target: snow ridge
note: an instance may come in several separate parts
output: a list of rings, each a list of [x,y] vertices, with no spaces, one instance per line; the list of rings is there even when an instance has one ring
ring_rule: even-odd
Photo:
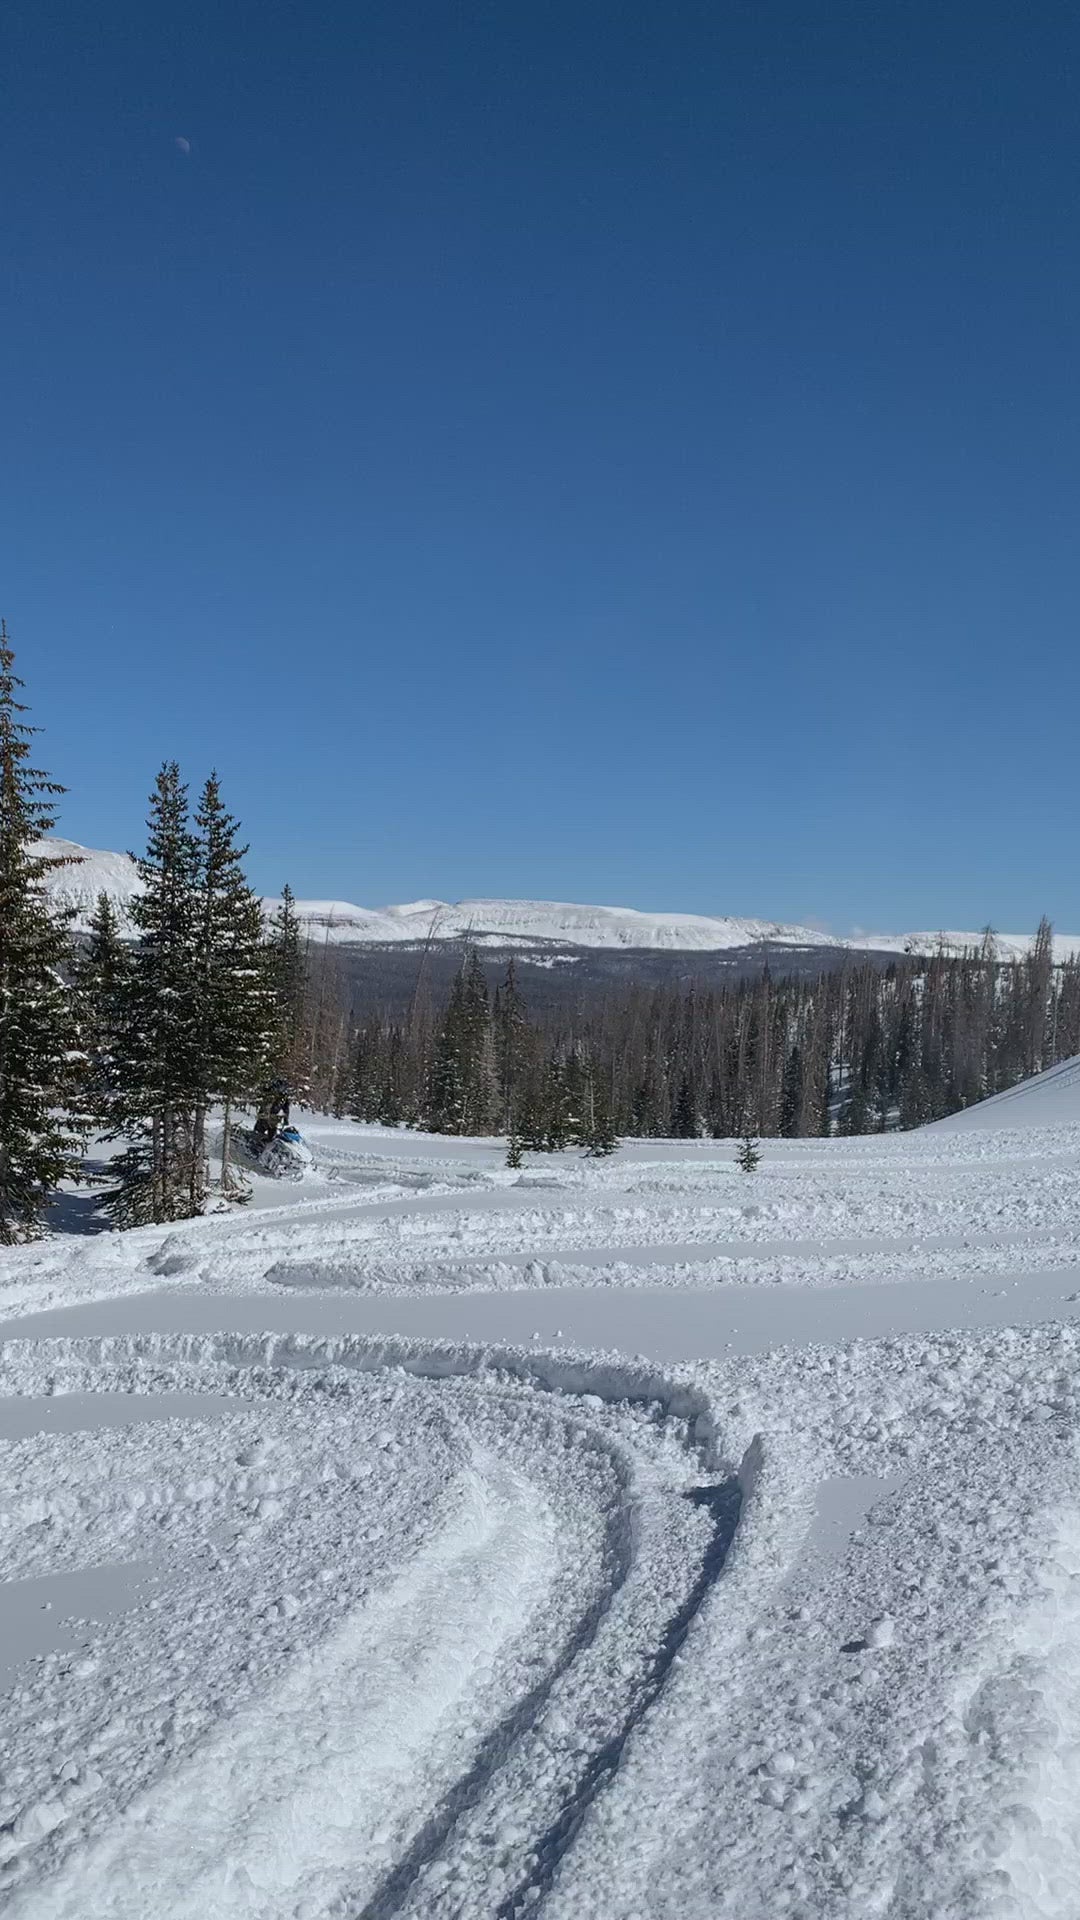
[[[857,934],[846,939],[814,928],[752,917],[649,912],[627,907],[544,901],[473,898],[451,903],[429,899],[371,908],[341,899],[301,899],[295,904],[312,941],[319,945],[412,945],[470,939],[480,947],[524,949],[539,956],[567,948],[632,951],[717,953],[757,945],[842,949],[860,952],[929,954],[940,949],[956,953],[980,947],[984,935],[974,931],[927,931],[898,934]],[[130,855],[87,848],[53,836],[39,847],[66,862],[47,877],[46,888],[59,909],[70,914],[73,931],[87,931],[100,893],[109,895],[124,931],[132,933],[131,902],[143,889],[137,865]],[[995,952],[1002,961],[1022,957],[1031,948],[1032,936],[1012,933],[994,935]],[[1080,953],[1080,935],[1054,935],[1054,958],[1060,963]],[[279,900],[267,897],[263,905],[268,918],[277,910]]]

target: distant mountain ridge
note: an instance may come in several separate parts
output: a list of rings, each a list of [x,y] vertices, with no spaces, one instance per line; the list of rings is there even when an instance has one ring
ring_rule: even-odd
[[[575,951],[709,954],[753,949],[834,950],[880,954],[955,951],[981,944],[980,932],[923,932],[843,938],[805,927],[755,918],[648,912],[630,908],[537,901],[474,899],[451,903],[430,899],[372,909],[341,900],[299,900],[296,908],[314,943],[331,946],[412,948],[471,940],[479,946],[506,951],[519,950],[546,964],[572,959]],[[130,904],[143,888],[137,866],[128,854],[89,849],[53,836],[41,846],[66,862],[48,878],[48,890],[59,908],[71,912],[73,930],[86,932],[100,892],[108,893],[124,931],[133,931]],[[995,934],[996,951],[1003,960],[1020,956],[1030,948],[1032,935]],[[1080,935],[1054,935],[1054,952],[1058,962],[1080,952]],[[263,902],[269,915],[278,902]]]

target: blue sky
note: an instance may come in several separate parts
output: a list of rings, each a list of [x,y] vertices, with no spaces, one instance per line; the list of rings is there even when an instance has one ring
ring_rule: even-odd
[[[1080,192],[1080,19],[1074,6],[699,0],[318,4],[63,5],[15,0],[4,25],[1,597],[52,769],[69,787],[61,828],[91,845],[137,844],[155,766],[174,755],[195,782],[215,763],[251,841],[255,884],[364,901],[481,894],[581,899],[867,926],[1080,924],[1076,815]]]

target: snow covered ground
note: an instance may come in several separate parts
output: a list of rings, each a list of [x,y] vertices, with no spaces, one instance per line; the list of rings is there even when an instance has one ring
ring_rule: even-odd
[[[758,1173],[742,1176],[724,1142],[637,1143],[603,1163],[566,1155],[507,1172],[500,1142],[459,1142],[312,1119],[313,1174],[293,1188],[261,1181],[251,1209],[168,1230],[99,1234],[88,1207],[61,1210],[77,1231],[0,1256],[0,1897],[13,1920],[220,1916],[605,1920],[1075,1920],[1080,1906],[1080,1062],[916,1135],[767,1144]]]

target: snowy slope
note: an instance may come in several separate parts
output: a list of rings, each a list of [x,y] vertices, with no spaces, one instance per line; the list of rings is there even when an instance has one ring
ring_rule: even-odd
[[[942,947],[955,952],[981,945],[981,934],[954,932],[856,936],[847,940],[810,928],[754,918],[647,912],[631,908],[536,901],[468,899],[454,903],[428,900],[370,908],[343,900],[298,900],[296,910],[316,943],[331,945],[421,945],[428,941],[454,941],[467,936],[480,945],[515,946],[536,951],[571,948],[663,952],[723,952],[762,943],[799,948],[848,948],[855,951],[930,953]],[[137,867],[128,855],[85,848],[55,837],[44,845],[72,862],[49,877],[49,891],[63,909],[74,909],[73,928],[85,931],[100,892],[109,893],[126,927],[131,898],[142,889]],[[1024,954],[1031,946],[1031,935],[995,935],[996,950],[1003,960]],[[1062,961],[1080,952],[1080,936],[1061,934],[1054,937],[1055,959]],[[269,898],[264,905],[269,916],[279,903]]]
[[[1074,1057],[1055,1066],[962,1112],[934,1123],[922,1131],[955,1132],[1071,1126],[1080,1126],[1080,1057]]]
[[[687,951],[715,951],[766,941],[803,946],[831,945],[831,937],[815,930],[756,919],[642,912],[631,908],[582,905],[558,902],[470,899],[452,904],[426,902],[384,910],[423,938],[432,924],[436,938],[516,939],[597,948],[661,949]]]
[[[856,952],[931,954],[940,950],[956,954],[982,946],[981,933],[950,931],[840,937],[811,928],[755,918],[647,912],[631,908],[539,901],[468,899],[454,903],[430,900],[373,909],[341,901],[298,901],[298,912],[316,937],[330,944],[409,943],[469,938],[479,945],[679,952],[721,952],[764,943],[801,948],[847,949]],[[994,937],[995,954],[1003,961],[1023,956],[1032,947],[1033,935],[1001,934]],[[1080,953],[1080,935],[1054,934],[1054,958],[1060,963]],[[274,911],[277,901],[267,901],[267,911]]]
[[[981,949],[984,938],[983,932],[948,930],[934,932],[926,931],[892,935],[856,935],[847,943],[861,951],[907,953],[929,955],[940,951],[957,954]],[[995,932],[993,938],[994,952],[999,959],[1006,961],[1022,957],[1031,950],[1034,934],[1004,934]],[[1052,938],[1055,962],[1063,963],[1080,952],[1080,935],[1056,934]]]
[[[769,1143],[753,1177],[736,1170],[731,1141],[635,1142],[601,1164],[567,1153],[506,1170],[503,1143],[440,1138],[308,1117],[317,1175],[275,1206],[123,1235],[87,1234],[0,1253],[0,1887],[6,1920],[330,1920],[344,1912],[388,1920],[823,1920],[1076,1920],[1080,1862],[1080,1510],[1075,1467],[1080,1436],[1080,1061],[983,1107],[996,1129]]]
[[[719,951],[763,941],[805,947],[841,944],[819,931],[756,919],[637,912],[633,909],[546,902],[475,899],[449,903],[431,899],[371,909],[345,900],[301,899],[296,910],[316,941],[331,944],[421,944],[429,939],[454,941],[468,935],[480,943],[692,951]],[[74,911],[73,928],[84,932],[102,890],[114,901],[124,925],[130,925],[128,910],[132,897],[142,890],[137,868],[131,856],[90,849],[55,836],[41,846],[71,862],[50,875],[47,889],[62,909]],[[278,902],[270,898],[264,903],[268,914],[275,912]]]
[[[108,895],[125,930],[132,930],[129,912],[131,900],[143,890],[136,864],[130,855],[87,848],[58,836],[51,836],[48,840],[38,843],[38,851],[63,859],[66,864],[50,873],[46,881],[47,891],[60,909],[74,914],[71,925],[75,932],[87,931],[101,892]]]

